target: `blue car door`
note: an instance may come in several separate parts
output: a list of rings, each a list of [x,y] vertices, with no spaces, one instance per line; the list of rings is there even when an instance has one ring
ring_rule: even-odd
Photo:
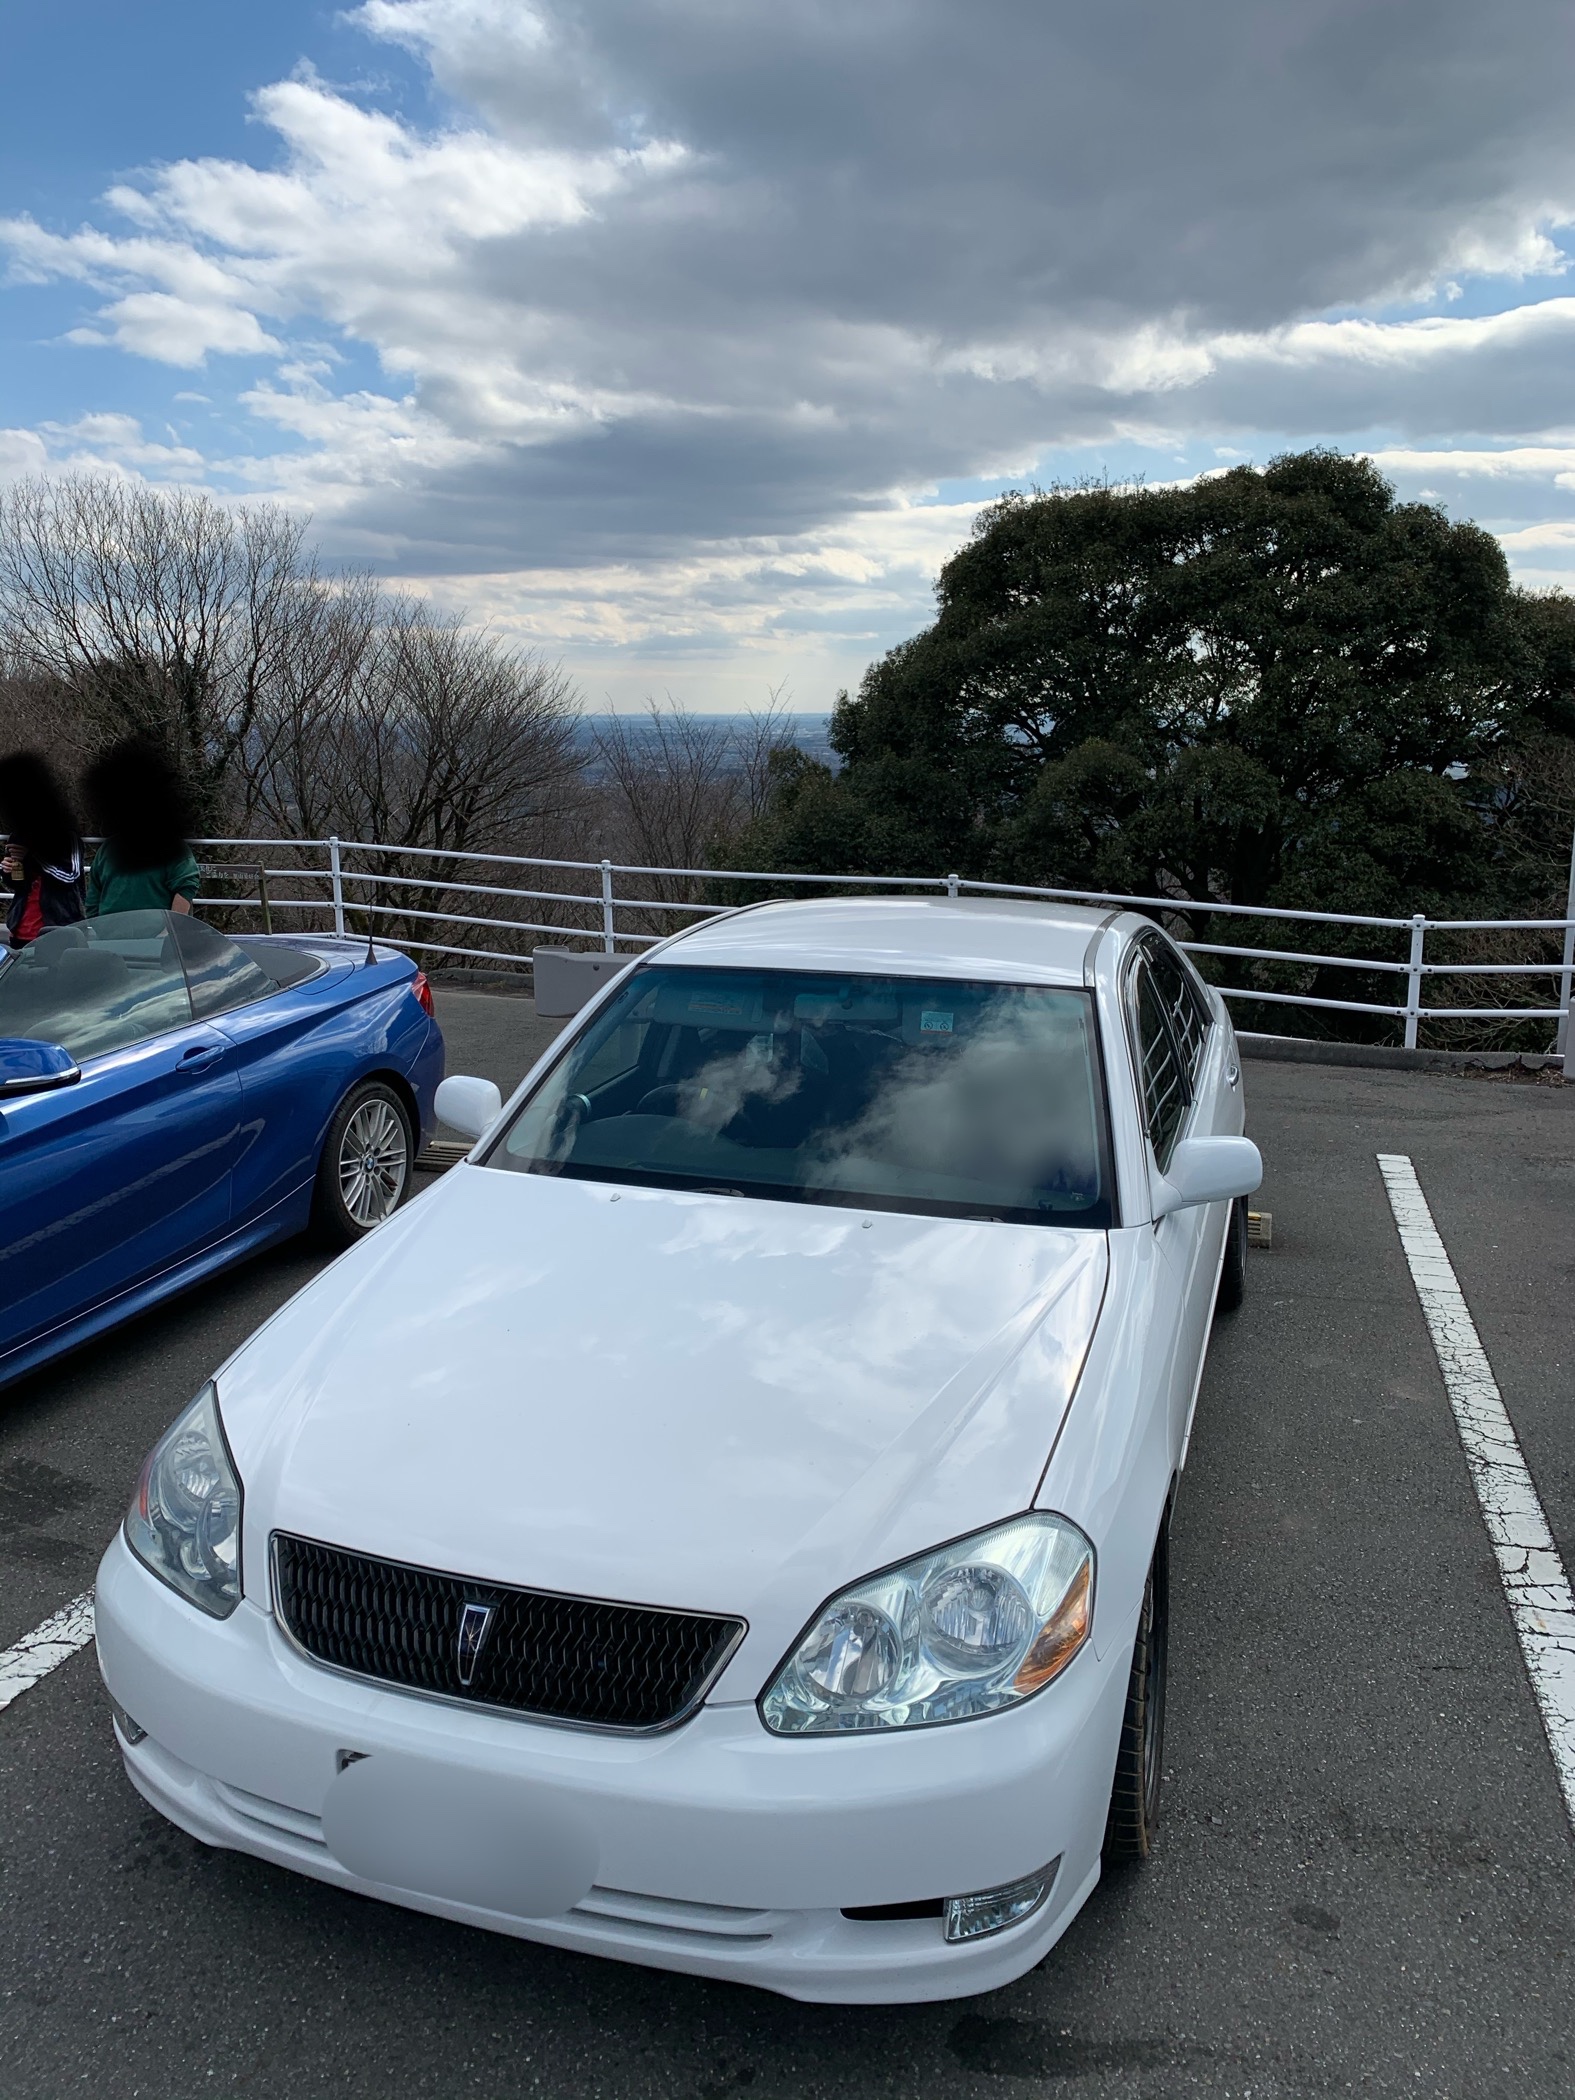
[[[0,971],[0,1035],[60,1042],[80,1064],[81,1078],[73,1084],[0,1102],[0,1361],[12,1349],[79,1318],[222,1239],[229,1227],[231,1177],[240,1142],[240,1088],[230,1047],[215,1028],[195,1020],[166,913],[118,914],[46,934]]]
[[[299,984],[278,985],[242,948],[205,922],[183,917],[174,922],[196,1016],[212,1022],[228,1042],[242,1097],[242,1139],[233,1182],[232,1214],[237,1227],[257,1220],[312,1182],[326,1123],[354,1068],[364,1029],[358,1001],[340,1002],[325,971]]]

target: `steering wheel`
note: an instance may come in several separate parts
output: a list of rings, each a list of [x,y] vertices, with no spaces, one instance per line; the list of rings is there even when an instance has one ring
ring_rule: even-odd
[[[634,1114],[645,1114],[675,1116],[680,1114],[682,1091],[678,1084],[668,1083],[652,1088],[635,1103]]]

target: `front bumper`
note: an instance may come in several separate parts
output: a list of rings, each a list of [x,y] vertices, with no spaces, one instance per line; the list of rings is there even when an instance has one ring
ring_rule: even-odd
[[[622,1737],[537,1723],[389,1690],[318,1667],[287,1643],[269,1613],[246,1600],[228,1621],[211,1621],[152,1577],[117,1536],[100,1565],[96,1605],[98,1659],[110,1696],[147,1734],[119,1744],[133,1785],[163,1814],[193,1835],[367,1895],[554,1946],[762,1986],[802,2000],[904,2003],[993,1990],[1026,1972],[1051,1948],[1095,1884],[1129,1662],[1122,1643],[1084,1652],[1047,1692],[1008,1714],[898,1736],[794,1740],[771,1736],[751,1705],[710,1706],[668,1735]],[[342,1865],[324,1834],[324,1808],[342,1770],[366,1757],[398,1770],[419,1823],[428,1804],[435,1827],[456,1801],[500,1803],[550,1848],[570,1832],[586,1857],[582,1894],[552,1915],[525,1915],[444,1887],[395,1885]],[[1027,1920],[991,1938],[948,1946],[939,1919],[851,1920],[844,1911],[982,1891],[1029,1874],[1059,1859],[1049,1898]]]

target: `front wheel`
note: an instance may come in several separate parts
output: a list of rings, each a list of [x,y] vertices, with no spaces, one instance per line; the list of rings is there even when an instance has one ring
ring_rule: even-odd
[[[1115,1775],[1102,1854],[1107,1864],[1146,1860],[1154,1848],[1160,1809],[1168,1647],[1168,1519],[1159,1534],[1144,1591],[1130,1671]]]
[[[317,1238],[330,1245],[344,1247],[365,1236],[394,1212],[409,1192],[414,1168],[414,1149],[409,1114],[399,1095],[387,1084],[373,1080],[354,1089],[342,1100],[329,1126],[319,1167],[312,1222]]]

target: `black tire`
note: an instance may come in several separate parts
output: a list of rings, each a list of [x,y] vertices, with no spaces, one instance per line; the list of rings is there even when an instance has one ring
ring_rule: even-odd
[[[396,1210],[409,1193],[413,1177],[415,1148],[409,1111],[398,1093],[383,1081],[370,1081],[351,1089],[336,1109],[322,1147],[311,1222],[314,1235],[323,1244],[343,1248],[366,1236]]]
[[[1147,1860],[1154,1848],[1160,1811],[1168,1646],[1168,1517],[1157,1541],[1146,1584],[1135,1642],[1103,1849],[1103,1858],[1108,1865]]]
[[[1248,1250],[1248,1212],[1246,1198],[1233,1202],[1228,1223],[1223,1264],[1220,1275],[1215,1306],[1215,1312],[1233,1312],[1241,1306],[1246,1294]]]

